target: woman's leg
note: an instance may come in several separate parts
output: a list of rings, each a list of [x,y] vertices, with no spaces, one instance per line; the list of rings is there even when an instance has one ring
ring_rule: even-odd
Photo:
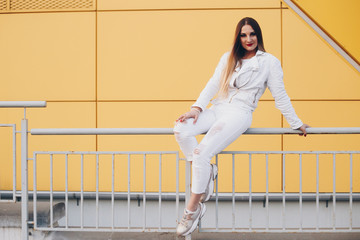
[[[174,133],[176,140],[185,156],[188,161],[192,161],[193,154],[193,150],[197,147],[198,143],[195,137],[200,134],[207,132],[215,121],[216,120],[215,113],[211,109],[207,109],[200,114],[198,120],[194,125],[193,120],[195,119],[189,119],[184,122],[177,122],[174,128]]]
[[[214,111],[210,109],[207,109],[199,115],[197,122],[193,125],[193,119],[189,119],[185,122],[177,122],[174,128],[174,134],[177,141],[182,151],[186,157],[189,162],[193,160],[194,149],[199,145],[195,137],[200,134],[207,132],[215,121],[216,121],[216,117]],[[187,205],[191,207],[186,209],[191,211],[195,211],[198,205],[198,203],[202,194],[196,194],[188,201],[192,203]]]
[[[217,115],[221,116],[216,121],[209,130],[198,146],[194,149],[192,169],[192,195],[187,207],[190,210],[196,209],[196,207],[201,195],[206,190],[211,169],[210,162],[213,156],[220,152],[234,141],[244,132],[250,127],[252,119],[252,113],[250,112],[232,108],[226,108],[224,109],[218,110]]]

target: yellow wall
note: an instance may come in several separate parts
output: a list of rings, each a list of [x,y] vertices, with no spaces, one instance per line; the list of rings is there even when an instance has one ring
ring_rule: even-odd
[[[360,1],[356,0],[320,0],[315,1],[309,0],[294,0],[295,3],[304,11],[321,27],[341,46],[360,64],[360,48],[358,47],[360,40],[360,28],[359,30],[360,20],[359,14],[360,8]]]
[[[61,128],[172,127],[177,116],[188,109],[211,76],[221,55],[230,48],[236,24],[242,17],[251,16],[258,20],[263,30],[266,50],[280,59],[283,65],[286,88],[301,119],[314,127],[359,127],[360,114],[357,110],[360,106],[360,75],[347,64],[301,20],[277,0],[270,0],[195,1],[156,0],[118,1],[99,0],[88,8],[7,10],[0,10],[0,54],[1,77],[0,100],[47,100],[49,105],[44,109],[28,109],[29,128]],[[173,136],[30,136],[30,153],[35,150],[130,151],[179,150]],[[310,136],[306,138],[295,136],[242,136],[225,150],[360,150],[359,136]],[[276,107],[268,90],[260,101],[258,109],[254,113],[253,127],[289,127]],[[0,189],[12,189],[11,152],[6,148],[11,146],[8,129],[0,129],[1,156]],[[265,157],[253,156],[253,191],[265,191]],[[231,191],[231,159],[225,155],[219,163],[219,191]],[[239,155],[236,164],[236,191],[248,191],[248,161]],[[275,155],[270,158],[270,191],[281,191],[281,156]],[[298,160],[290,157],[286,160],[287,191],[298,191]],[[348,159],[339,158],[337,183],[338,191],[348,191]],[[23,113],[22,109],[0,109],[0,123],[15,123],[19,126]],[[314,158],[304,157],[304,173],[312,176],[304,179],[304,189],[314,192]],[[321,191],[332,191],[332,182],[327,178],[331,171],[331,163],[325,157],[321,161]],[[64,189],[64,159],[56,156],[54,165],[56,178],[55,189]],[[111,170],[109,160],[105,157],[101,164],[106,170],[100,173],[100,190],[109,191]],[[79,159],[75,157],[70,163],[70,189],[79,190]],[[85,190],[95,190],[95,161],[91,158],[86,168]],[[38,171],[43,176],[38,179],[40,189],[49,189],[49,163],[42,159]],[[360,192],[360,158],[354,157],[354,190]],[[132,190],[142,190],[142,171],[134,171],[132,166]],[[117,165],[119,178],[126,176],[127,162]],[[116,182],[116,190],[128,190],[124,179]],[[157,191],[157,182],[153,178],[147,186],[148,191]],[[173,163],[164,163],[165,179],[171,175],[165,171],[174,167]],[[147,165],[149,172],[158,172],[156,163]],[[174,183],[169,183],[162,191],[174,191]],[[20,162],[18,158],[18,176],[20,176]],[[181,167],[182,181],[184,167],[182,162]],[[136,166],[142,167],[141,160]]]

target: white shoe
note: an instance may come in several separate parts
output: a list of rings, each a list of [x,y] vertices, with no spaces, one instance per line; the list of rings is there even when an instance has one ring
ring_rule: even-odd
[[[200,219],[202,218],[206,211],[206,207],[205,204],[199,202],[199,204],[195,212],[190,212],[185,209],[184,214],[182,218],[177,227],[177,235],[180,236],[186,236],[192,233],[197,227]]]
[[[211,164],[211,171],[209,180],[208,185],[205,191],[202,195],[199,201],[203,203],[204,202],[208,201],[211,197],[213,193],[214,189],[214,182],[217,177],[218,173],[218,169],[216,165],[215,164]]]

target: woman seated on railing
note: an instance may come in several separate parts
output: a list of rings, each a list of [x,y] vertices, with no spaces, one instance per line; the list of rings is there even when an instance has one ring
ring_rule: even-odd
[[[176,125],[174,129],[175,137],[188,161],[192,161],[192,194],[184,211],[184,215],[177,228],[177,234],[184,236],[193,233],[206,210],[204,202],[209,200],[213,192],[215,180],[217,176],[217,166],[210,163],[212,157],[219,153],[246,131],[250,127],[252,120],[252,113],[256,108],[259,100],[268,86],[275,100],[276,106],[282,113],[293,129],[300,129],[305,137],[308,124],[303,124],[296,114],[284,87],[282,67],[279,60],[272,55],[265,52],[261,30],[256,20],[247,17],[242,19],[237,25],[234,42],[231,52],[225,53],[220,60],[214,74],[201,93],[195,104],[193,104],[190,111],[180,116],[176,121]],[[195,136],[207,132],[199,145]],[[211,102],[213,107],[206,108],[210,101],[217,93],[217,98]]]

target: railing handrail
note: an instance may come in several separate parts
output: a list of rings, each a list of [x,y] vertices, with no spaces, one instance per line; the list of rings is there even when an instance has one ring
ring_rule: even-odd
[[[173,135],[173,128],[44,128],[40,129],[31,129],[30,131],[32,135]],[[268,135],[291,134],[298,134],[302,132],[299,130],[294,130],[290,128],[250,128],[243,134],[260,135]],[[340,128],[308,128],[307,131],[308,134],[360,134],[360,127],[344,127]]]
[[[25,108],[42,107],[46,107],[47,103],[46,101],[0,101],[0,108]]]

